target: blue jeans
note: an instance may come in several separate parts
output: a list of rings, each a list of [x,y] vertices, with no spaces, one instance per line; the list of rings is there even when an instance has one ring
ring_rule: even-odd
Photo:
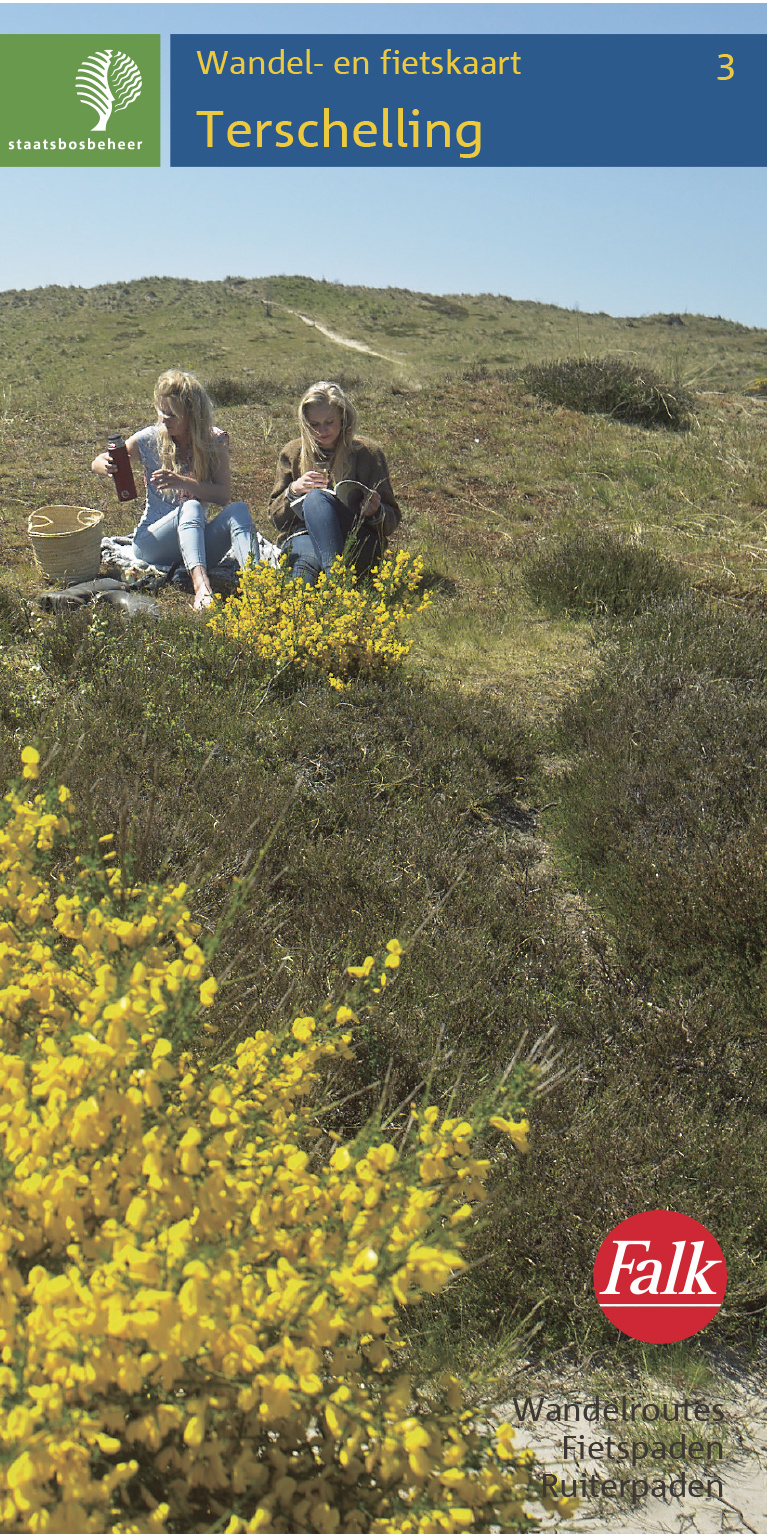
[[[360,520],[358,514],[350,510],[330,490],[316,489],[306,494],[301,507],[306,531],[294,534],[287,545],[291,577],[303,579],[307,584],[315,584],[321,570],[327,574],[336,556],[343,554],[348,539]],[[381,541],[376,529],[366,528],[363,518],[351,548],[351,563],[357,575],[361,575],[370,568],[381,553]]]
[[[133,554],[144,562],[166,569],[183,562],[188,572],[195,567],[214,568],[230,551],[242,569],[251,553],[256,561],[259,556],[257,539],[248,507],[244,502],[230,503],[208,522],[205,516],[205,507],[198,500],[188,500],[147,527],[139,526],[133,534]]]

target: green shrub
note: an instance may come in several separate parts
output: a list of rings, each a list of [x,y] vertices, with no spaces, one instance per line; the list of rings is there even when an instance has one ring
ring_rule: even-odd
[[[573,911],[589,953],[580,984],[558,1010],[558,1042],[571,1073],[541,1105],[520,1194],[508,1200],[500,1173],[491,1230],[471,1255],[493,1259],[483,1286],[484,1311],[500,1324],[509,1307],[544,1297],[547,1340],[566,1339],[575,1315],[580,1338],[611,1345],[610,1326],[582,1306],[583,1285],[599,1243],[618,1221],[640,1208],[676,1208],[710,1224],[728,1253],[728,1310],[716,1324],[720,1335],[743,1336],[762,1322],[767,1281],[767,775],[767,656],[761,617],[724,609],[689,593],[608,628],[599,673],[562,712],[556,744],[571,760],[558,789],[556,853],[592,897]],[[526,1283],[517,1256],[526,1231],[532,1231],[530,1280]]]
[[[29,631],[29,616],[25,603],[18,593],[12,589],[0,587],[0,643],[9,643],[18,638],[25,636]]]
[[[529,1158],[517,1197],[509,1200],[498,1177],[491,1241],[471,1255],[479,1258],[492,1248],[491,1273],[485,1281],[484,1305],[501,1327],[510,1307],[543,1299],[547,1344],[577,1336],[582,1346],[603,1345],[625,1362],[633,1346],[617,1336],[586,1292],[596,1250],[614,1225],[639,1209],[670,1208],[688,1214],[712,1228],[728,1257],[727,1307],[706,1334],[711,1347],[728,1337],[743,1340],[763,1323],[767,1276],[767,1050],[764,1027],[745,1027],[737,997],[722,987],[697,996],[663,995],[637,967],[604,957],[582,997],[561,1021],[557,1038],[571,1073],[537,1108]],[[528,1279],[519,1256],[527,1237]]]
[[[247,404],[257,398],[259,390],[252,383],[230,375],[222,375],[210,380],[208,387],[210,395],[216,406],[237,406]]]
[[[529,594],[553,615],[634,617],[652,603],[678,594],[684,586],[685,578],[679,567],[653,550],[641,546],[622,535],[602,530],[594,532],[581,532],[559,539],[530,558],[522,570]]]
[[[741,987],[761,989],[760,970],[767,948],[767,667],[761,617],[722,611],[713,604],[687,596],[649,611],[614,633],[598,677],[563,711],[562,744],[577,756],[563,789],[561,839],[570,856],[582,864],[616,918],[620,943],[625,953],[654,953],[663,967],[693,978],[698,989],[712,985],[723,972]]]
[[[521,377],[530,390],[555,404],[588,413],[606,414],[622,422],[649,427],[660,427],[679,431],[689,428],[693,401],[692,396],[677,384],[672,385],[660,379],[648,368],[631,363],[620,357],[590,357],[586,356],[528,365],[521,371]]]
[[[246,906],[220,939],[218,974],[231,968],[216,1046],[221,1051],[312,996],[330,996],[340,971],[395,930],[410,932],[428,920],[398,979],[358,1021],[354,1059],[339,1069],[339,1095],[349,1099],[325,1124],[345,1137],[358,1132],[388,1079],[389,1103],[403,1102],[431,1074],[432,1101],[464,1108],[507,1063],[524,1029],[533,1040],[555,1024],[572,1076],[542,1101],[535,1119],[532,1155],[521,1179],[500,1159],[491,1216],[466,1253],[478,1265],[438,1301],[451,1329],[453,1358],[464,1340],[497,1339],[542,1299],[547,1347],[589,1334],[595,1308],[586,1279],[595,1247],[613,1224],[642,1207],[674,1206],[697,1216],[728,1240],[728,1323],[742,1338],[763,1271],[767,1107],[763,1087],[767,1073],[752,983],[749,1029],[721,975],[677,995],[635,912],[618,958],[600,968],[577,923],[566,918],[556,878],[531,835],[519,835],[520,807],[534,796],[535,755],[526,725],[506,704],[395,675],[336,694],[321,683],[275,699],[244,656],[235,658],[206,629],[168,614],[149,631],[75,613],[70,640],[57,620],[44,620],[36,650],[57,690],[37,728],[40,753],[61,744],[54,770],[89,807],[97,834],[116,832],[114,845],[132,880],[185,879],[202,863],[194,914],[211,933],[228,907],[232,879],[262,859]],[[604,663],[631,652],[634,673],[652,680],[667,649],[669,672],[704,667],[754,696],[767,673],[757,621],[737,623],[688,598],[612,628]],[[577,750],[602,752],[615,705],[606,690],[596,711],[584,709]],[[19,758],[14,731],[0,724],[0,752],[11,775]],[[625,843],[609,838],[605,855],[620,863]],[[599,833],[599,793],[587,803]],[[743,739],[758,727],[747,715]]]

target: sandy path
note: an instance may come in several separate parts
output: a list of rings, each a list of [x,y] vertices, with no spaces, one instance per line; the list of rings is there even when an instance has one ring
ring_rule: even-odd
[[[657,1497],[647,1496],[632,1506],[631,1498],[582,1496],[576,1516],[563,1524],[554,1516],[543,1516],[542,1527],[568,1529],[574,1534],[767,1534],[767,1395],[753,1377],[746,1383],[729,1375],[717,1397],[725,1408],[728,1425],[724,1456],[716,1468],[702,1474],[716,1475],[722,1484],[722,1495]],[[519,1425],[512,1401],[497,1414],[514,1423],[517,1445],[534,1449],[543,1470],[562,1475],[563,1432],[584,1436],[587,1441],[603,1439],[608,1428],[581,1423],[577,1427],[541,1420]],[[621,1473],[599,1461],[567,1464],[566,1491],[571,1484],[574,1471],[578,1477],[596,1472],[602,1479]],[[650,1483],[664,1474],[663,1464],[656,1464],[650,1470],[623,1471],[624,1478],[645,1476]],[[555,1401],[562,1405],[575,1396],[551,1389],[544,1411]],[[686,1465],[688,1480],[702,1471]],[[666,1466],[665,1477],[667,1484],[673,1472]],[[583,1401],[583,1391],[574,1392]]]
[[[305,314],[273,301],[261,299],[263,303],[267,304],[301,320],[306,325],[317,330],[328,339],[340,346],[384,360],[390,363],[401,371],[405,369],[405,353],[388,354],[377,351],[366,343],[344,336],[325,326]],[[410,387],[419,388],[420,384],[414,379],[410,379]]]
[[[376,351],[367,344],[341,335],[300,312],[287,310],[292,314],[337,344],[390,362],[399,367],[403,366],[402,358],[403,354],[386,354]]]

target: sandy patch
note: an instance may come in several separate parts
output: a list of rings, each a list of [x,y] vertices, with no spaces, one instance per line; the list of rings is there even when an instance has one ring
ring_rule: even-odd
[[[586,1534],[735,1534],[767,1534],[767,1358],[745,1368],[725,1360],[714,1369],[715,1388],[688,1398],[685,1421],[684,1394],[664,1395],[670,1419],[645,1430],[640,1423],[643,1404],[661,1399],[658,1393],[631,1381],[624,1398],[601,1384],[596,1392],[584,1381],[572,1379],[521,1384],[513,1398],[497,1410],[500,1418],[513,1422],[518,1445],[533,1449],[544,1472],[559,1477],[569,1495],[575,1477],[581,1502],[575,1517],[563,1525],[556,1516],[543,1517],[542,1527],[563,1527]],[[679,1446],[682,1434],[706,1445],[721,1440],[722,1455],[709,1464],[672,1460],[671,1445]],[[649,1448],[633,1469],[617,1456],[623,1433],[626,1443],[645,1440]],[[518,1415],[527,1397],[535,1404],[543,1403],[536,1422],[528,1410],[522,1423]],[[633,1404],[640,1419],[629,1435],[620,1422],[623,1411],[630,1415]],[[725,1419],[719,1428],[712,1408],[716,1406]],[[615,1403],[615,1413],[603,1413],[606,1403]],[[594,1402],[597,1396],[601,1406],[597,1420]],[[592,1420],[583,1420],[587,1404]]]

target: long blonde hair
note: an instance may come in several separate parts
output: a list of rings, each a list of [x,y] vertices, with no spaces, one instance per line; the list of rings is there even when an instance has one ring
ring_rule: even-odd
[[[208,394],[195,375],[176,369],[169,369],[158,378],[154,391],[154,401],[159,410],[161,400],[167,400],[175,417],[187,420],[191,443],[193,477],[201,483],[210,481],[218,464],[219,452],[213,433],[213,406]],[[163,468],[178,473],[183,467],[177,443],[160,422],[158,429],[160,457]]]
[[[355,406],[337,383],[321,381],[309,388],[300,402],[298,416],[302,442],[300,462],[301,474],[305,473],[316,467],[322,455],[312,434],[305,413],[307,408],[314,405],[332,407],[341,413],[341,433],[327,465],[329,472],[336,483],[350,476],[352,443],[358,424],[358,414]]]

